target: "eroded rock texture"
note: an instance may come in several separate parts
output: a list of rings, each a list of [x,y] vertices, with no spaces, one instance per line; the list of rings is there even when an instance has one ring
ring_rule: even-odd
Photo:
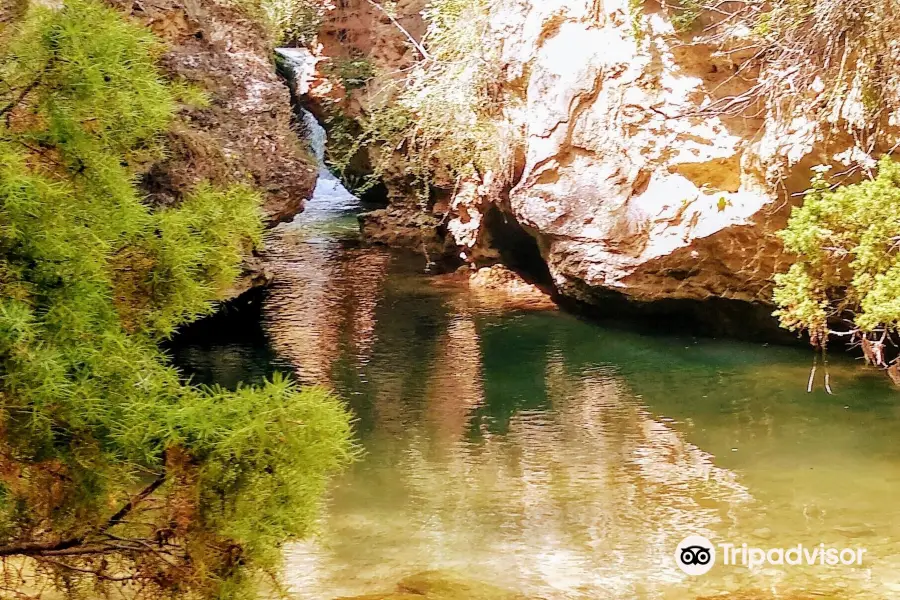
[[[784,224],[784,194],[773,189],[758,148],[765,126],[764,120],[699,114],[699,109],[717,98],[738,93],[749,84],[733,74],[738,66],[728,54],[715,54],[708,46],[686,46],[660,11],[647,14],[644,34],[636,39],[626,1],[597,3],[571,0],[543,3],[511,2],[505,8],[504,51],[510,88],[519,90],[520,109],[510,116],[523,128],[526,153],[524,175],[510,192],[507,210],[537,238],[558,289],[563,293],[591,303],[597,291],[618,291],[636,300],[724,298],[769,303],[772,274],[786,261],[774,232]]]
[[[364,219],[364,232],[374,241],[446,249],[446,255],[481,266],[500,261],[509,264],[527,254],[531,270],[546,274],[562,296],[605,309],[615,299],[641,311],[668,312],[680,302],[691,313],[701,313],[714,306],[740,328],[746,309],[771,325],[773,275],[791,263],[776,235],[811,180],[811,166],[820,165],[866,167],[881,150],[855,148],[852,136],[836,134],[854,127],[849,99],[829,124],[807,120],[802,108],[821,101],[822,88],[797,90],[793,115],[777,109],[753,94],[762,76],[747,32],[736,26],[718,36],[715,46],[696,34],[715,30],[716,15],[704,15],[694,33],[676,33],[669,10],[650,0],[638,3],[623,0],[503,0],[492,4],[490,41],[498,46],[503,75],[496,86],[505,102],[505,127],[520,134],[517,146],[505,148],[515,176],[487,172],[481,179],[456,182],[454,195],[423,207],[388,186],[390,208]],[[396,48],[396,56],[373,50],[384,70],[407,65],[416,52],[384,18],[375,42],[355,41],[359,48]],[[340,6],[335,19],[358,25],[362,10],[357,2],[343,18]],[[399,13],[420,32],[412,7]],[[348,28],[350,38],[366,38],[358,27]],[[420,226],[428,230],[419,237],[410,231]],[[535,270],[532,253],[544,264]],[[520,233],[525,231],[533,242],[524,243]]]
[[[248,181],[258,187],[265,197],[264,210],[268,222],[274,225],[299,213],[315,186],[317,168],[292,129],[289,91],[275,72],[269,37],[256,20],[211,0],[150,0],[131,2],[116,0],[115,4],[149,27],[170,45],[160,64],[170,77],[197,85],[211,94],[211,105],[205,109],[183,108],[176,125],[169,135],[169,158],[155,166],[143,179],[144,188],[155,202],[166,203],[175,201],[202,180],[220,184],[238,181]]]

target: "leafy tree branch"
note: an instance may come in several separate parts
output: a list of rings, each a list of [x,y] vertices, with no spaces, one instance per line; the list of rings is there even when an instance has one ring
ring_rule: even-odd
[[[348,414],[343,404],[323,389],[301,389],[281,375],[263,385],[232,390],[187,385],[157,345],[181,326],[212,311],[241,270],[242,258],[261,242],[260,195],[243,181],[220,187],[204,184],[187,191],[180,205],[163,207],[149,205],[135,184],[140,173],[165,153],[165,131],[173,124],[177,91],[155,67],[163,48],[151,33],[95,0],[68,0],[58,11],[32,5],[0,48],[0,80],[10,84],[11,103],[0,123],[0,566],[47,594],[106,596],[127,581],[138,598],[254,598],[259,578],[277,572],[283,543],[308,534],[328,478],[353,458]]]

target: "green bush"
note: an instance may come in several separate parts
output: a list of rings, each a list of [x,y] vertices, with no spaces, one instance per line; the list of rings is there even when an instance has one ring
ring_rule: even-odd
[[[787,329],[808,331],[814,343],[824,345],[831,326],[839,324],[859,339],[884,341],[884,336],[896,333],[900,324],[900,193],[900,164],[885,156],[880,162],[877,178],[831,189],[823,176],[817,177],[802,206],[794,208],[786,229],[781,234],[787,250],[797,255],[797,260],[787,273],[776,276],[775,302],[780,307],[776,314]]]
[[[343,156],[333,153],[332,164],[340,171],[360,148],[367,148],[373,159],[373,174],[364,187],[382,179],[397,176],[412,177],[423,201],[427,201],[432,185],[453,185],[456,180],[491,170],[501,170],[510,145],[515,143],[499,125],[501,106],[496,83],[500,78],[499,49],[490,36],[490,4],[485,0],[431,0],[423,14],[429,26],[423,44],[429,55],[415,65],[401,81],[387,83],[388,88],[377,90],[377,96],[382,98],[359,123],[362,132],[353,144],[342,144]]]
[[[71,597],[102,594],[131,581],[147,594],[186,598],[252,598],[259,573],[276,571],[282,542],[307,533],[328,477],[351,457],[349,418],[341,402],[319,389],[300,390],[281,377],[262,387],[232,391],[186,385],[157,346],[178,327],[209,312],[240,271],[241,257],[261,241],[259,194],[241,183],[220,190],[204,184],[186,195],[181,205],[158,209],[146,204],[135,184],[139,174],[164,153],[163,134],[172,121],[176,98],[198,97],[164,82],[154,63],[162,47],[148,31],[93,0],[70,0],[59,10],[32,7],[9,42],[0,47],[0,185],[0,551],[0,557],[17,556],[32,563],[25,571]]]

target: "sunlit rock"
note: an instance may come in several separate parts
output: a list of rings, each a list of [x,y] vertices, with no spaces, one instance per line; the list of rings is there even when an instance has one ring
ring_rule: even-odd
[[[501,265],[495,265],[490,267],[484,267],[471,273],[468,279],[469,288],[472,292],[475,300],[488,304],[492,304],[509,308],[517,307],[528,309],[552,309],[556,307],[549,295],[537,286],[524,280],[521,276]]]

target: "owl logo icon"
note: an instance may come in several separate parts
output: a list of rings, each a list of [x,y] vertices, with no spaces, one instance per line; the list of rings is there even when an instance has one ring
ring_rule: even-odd
[[[696,535],[692,535],[687,537],[678,544],[674,555],[675,561],[679,568],[685,573],[694,576],[706,574],[715,564],[715,547],[707,538]]]

